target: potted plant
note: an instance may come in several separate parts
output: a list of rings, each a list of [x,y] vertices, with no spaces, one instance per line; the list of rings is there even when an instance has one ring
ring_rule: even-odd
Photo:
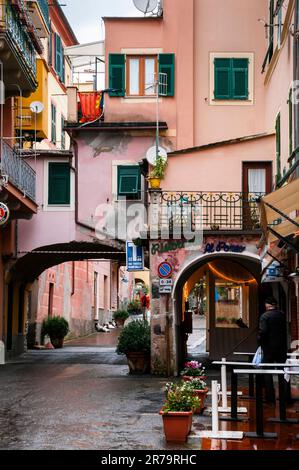
[[[198,397],[194,395],[193,391],[188,388],[185,383],[179,384],[170,383],[165,386],[166,400],[162,409],[159,414],[162,416],[165,436],[167,442],[186,442],[188,434],[190,433],[192,422],[193,411],[201,405]]]
[[[156,160],[155,165],[150,173],[149,172],[148,180],[150,184],[151,189],[159,189],[161,181],[164,177],[167,166],[167,160],[158,154],[156,158]]]
[[[64,337],[68,334],[69,330],[69,325],[67,321],[64,317],[60,316],[52,316],[54,317],[49,317],[43,321],[42,330],[43,335],[49,335],[51,342],[55,349],[62,348],[63,346]]]
[[[128,315],[138,315],[142,314],[142,305],[140,300],[133,300],[128,304],[127,308],[127,312],[130,314]]]
[[[130,374],[143,374],[149,372],[150,368],[150,326],[148,322],[143,320],[134,320],[124,327],[118,339],[118,343],[116,351],[119,354],[125,354],[127,358]]]
[[[115,321],[117,325],[117,327],[121,327],[124,325],[125,321],[129,316],[129,315],[128,311],[124,310],[118,310],[113,313],[113,318]]]
[[[195,414],[200,414],[203,410],[205,406],[205,401],[207,394],[209,390],[205,381],[200,377],[198,378],[193,378],[192,380],[185,382],[187,387],[188,388],[192,391],[193,395],[198,397],[200,401],[200,404],[194,411]]]
[[[195,378],[200,378],[205,381],[206,377],[204,374],[206,369],[202,366],[202,364],[197,361],[188,361],[190,362],[186,362],[184,368],[181,372],[182,379],[185,381],[189,381]]]

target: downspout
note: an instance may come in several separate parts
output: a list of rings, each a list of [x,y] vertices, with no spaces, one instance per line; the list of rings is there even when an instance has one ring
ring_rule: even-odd
[[[299,63],[298,59],[299,49],[299,38],[297,34],[299,30],[299,0],[295,0],[294,21],[294,40],[293,55],[294,53],[293,62],[293,77],[295,85],[299,84]],[[299,104],[294,99],[294,137],[295,143],[294,141],[295,148],[298,148],[299,142]],[[296,178],[299,178],[299,167],[297,166],[295,174],[296,174]],[[295,162],[299,160],[299,153],[296,153],[295,158]]]

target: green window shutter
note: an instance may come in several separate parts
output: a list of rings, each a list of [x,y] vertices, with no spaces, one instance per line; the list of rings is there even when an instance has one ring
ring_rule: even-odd
[[[48,204],[63,205],[70,205],[70,168],[68,163],[54,163],[49,163],[49,171],[48,194]]]
[[[109,91],[109,97],[118,97],[125,96],[125,54],[109,54],[109,89],[114,91]]]
[[[54,104],[51,104],[51,140],[55,145],[56,141],[56,108]]]
[[[65,120],[63,116],[61,116],[61,149],[65,150],[65,131],[63,130],[65,125]]]
[[[61,51],[61,78],[60,76],[62,83],[65,83],[65,70],[64,53],[64,49],[62,46]]]
[[[241,100],[248,99],[248,69],[249,59],[231,59],[232,65],[232,99],[237,99]]]
[[[223,59],[219,58],[214,60],[215,80],[214,98],[217,99],[227,100],[231,99],[231,59]]]
[[[280,113],[277,117],[276,122],[276,164],[277,168],[276,177],[277,183],[280,181],[281,177],[281,118]]]
[[[166,74],[167,76],[167,96],[173,97],[175,92],[175,54],[171,53],[169,54],[159,54],[158,58],[159,64],[159,73]],[[161,86],[161,90],[158,91],[163,93],[163,89]]]
[[[118,197],[125,197],[129,199],[141,199],[141,174],[140,167],[132,165],[130,166],[118,166]]]
[[[59,35],[55,33],[55,69],[57,74],[61,81],[63,81],[64,67],[64,60],[62,43],[61,39]]]
[[[49,65],[52,66],[53,62],[53,57],[52,59],[53,53],[53,34],[51,29],[51,25],[50,27],[50,31],[49,42]]]
[[[273,55],[274,49],[274,19],[275,21],[274,12],[274,0],[270,0],[269,9],[269,62],[270,64]]]
[[[293,112],[292,93],[292,89],[290,89],[289,94],[288,104],[289,108],[289,156],[290,154],[290,157],[293,152]],[[292,163],[290,161],[290,167]]]

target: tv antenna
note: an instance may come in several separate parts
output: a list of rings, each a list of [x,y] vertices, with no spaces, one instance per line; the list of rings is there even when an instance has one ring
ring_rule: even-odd
[[[35,118],[35,132],[34,136],[35,140],[35,172],[36,170],[36,166],[37,150],[36,146],[37,142],[37,114],[40,114],[44,109],[44,105],[43,103],[38,101],[35,101],[30,104],[30,109],[33,114],[34,114]]]
[[[158,4],[158,0],[133,0],[133,2],[136,8],[140,11],[144,13],[145,15],[149,13],[153,13],[156,8],[157,8]]]

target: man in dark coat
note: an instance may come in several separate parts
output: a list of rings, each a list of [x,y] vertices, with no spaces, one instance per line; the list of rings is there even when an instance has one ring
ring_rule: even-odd
[[[263,353],[262,363],[285,363],[287,356],[287,325],[285,313],[279,310],[277,302],[274,297],[268,297],[265,301],[266,312],[262,314],[259,321],[258,342],[262,349]],[[275,393],[272,375],[265,375],[266,402],[275,402]]]

